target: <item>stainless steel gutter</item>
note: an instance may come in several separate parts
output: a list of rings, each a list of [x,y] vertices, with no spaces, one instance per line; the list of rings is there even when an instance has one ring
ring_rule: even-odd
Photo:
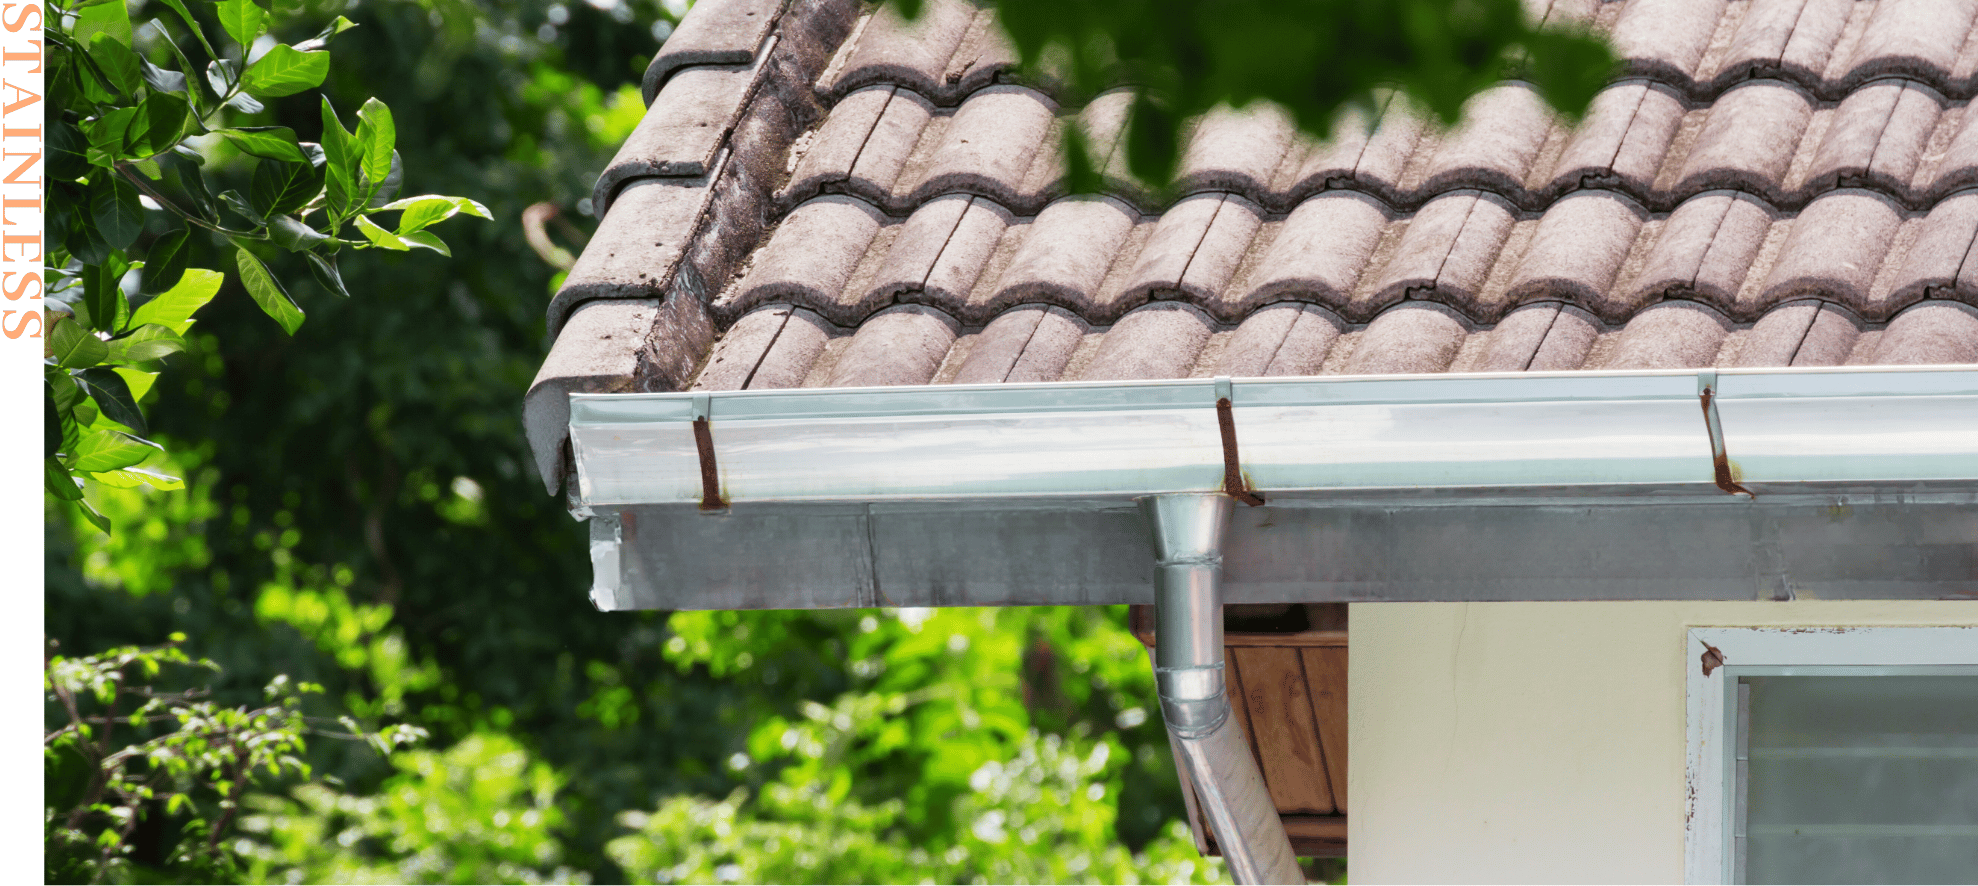
[[[1240,477],[1265,494],[1488,489],[1716,490],[1762,496],[1821,483],[1908,485],[1978,481],[1978,369],[1944,367],[1469,375],[1396,377],[1211,380],[572,396],[570,434],[576,465],[576,511],[677,503],[712,508],[747,502],[865,502],[1062,498],[1127,500],[1148,494],[1224,491],[1234,453],[1222,433],[1231,425],[1240,443]],[[1218,401],[1233,404],[1219,423]]]
[[[1155,586],[1156,614],[1155,676],[1162,714],[1177,751],[1177,760],[1195,786],[1200,807],[1236,883],[1303,883],[1303,878],[1281,820],[1227,696],[1225,683],[1221,581],[1222,545],[1233,503],[1227,494],[1160,494],[1139,500],[1150,529],[1156,558]]]

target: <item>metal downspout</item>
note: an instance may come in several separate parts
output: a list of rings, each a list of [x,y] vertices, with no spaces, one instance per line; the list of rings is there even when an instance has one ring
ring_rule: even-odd
[[[1155,676],[1164,720],[1197,794],[1203,814],[1237,883],[1304,883],[1279,815],[1240,726],[1235,722],[1225,688],[1221,576],[1221,548],[1233,501],[1225,494],[1178,493],[1147,496],[1138,500],[1149,523],[1156,557],[1156,605]]]

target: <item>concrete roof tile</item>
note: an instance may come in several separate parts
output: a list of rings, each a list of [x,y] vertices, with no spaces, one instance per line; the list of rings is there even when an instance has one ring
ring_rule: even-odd
[[[1063,306],[1088,314],[1096,312],[1101,289],[1111,268],[1138,221],[1138,213],[1116,199],[1093,196],[1060,199],[1046,206],[1029,224],[1020,247],[997,281],[996,305],[1035,301]]]
[[[850,344],[839,357],[828,385],[836,387],[915,385],[929,383],[955,340],[959,329],[958,323],[945,312],[921,305],[900,305],[880,311],[864,321],[853,335]]]
[[[646,176],[703,176],[709,172],[735,124],[740,120],[746,99],[767,67],[766,59],[749,65],[688,67],[673,74],[600,178],[594,190],[593,202],[600,212],[607,212],[616,191],[627,181]]]
[[[1902,220],[1902,208],[1891,198],[1873,191],[1848,189],[1828,193],[1816,199],[1793,221],[1791,231],[1759,295],[1760,304],[1739,306],[1752,314],[1794,297],[1813,296],[1830,299],[1871,317],[1875,313],[1870,306],[1871,286]]]
[[[1127,313],[1105,333],[1096,352],[1080,376],[1083,381],[1188,378],[1213,328],[1213,321],[1199,308],[1183,302],[1166,301],[1145,305]]]
[[[650,105],[673,73],[682,68],[700,65],[745,65],[754,58],[782,12],[783,0],[725,0],[708,4],[702,13],[684,18],[664,42],[649,64],[642,81],[643,98]]]
[[[1674,78],[1693,78],[1725,12],[1728,0],[1634,0],[1626,5],[1615,24],[1611,37],[1617,54],[1635,71]]]
[[[1343,174],[1327,161],[1332,156],[1315,153],[1306,162],[1300,178],[1307,188],[1330,187],[1350,187],[1378,195],[1392,202],[1399,201],[1409,161],[1426,143],[1435,144],[1428,119],[1401,97],[1390,95],[1382,106],[1375,127],[1369,133],[1350,135],[1357,141],[1340,143],[1351,148],[1352,158],[1346,159]]]
[[[744,315],[728,329],[694,382],[692,389],[716,391],[799,387],[831,336],[832,328],[815,312],[785,304],[763,306]]]
[[[1546,210],[1510,284],[1509,298],[1513,304],[1548,299],[1590,306],[1598,304],[1613,287],[1632,248],[1647,213],[1631,199],[1608,191],[1588,190],[1571,193]]]
[[[1926,152],[1917,176],[1919,192],[1934,196],[1945,195],[1956,189],[1978,184],[1978,115],[1971,112],[1969,102],[1961,106],[1950,108],[1943,116]],[[1945,140],[1941,147],[1936,143],[1940,140]]]
[[[1203,306],[1219,304],[1260,223],[1258,207],[1234,194],[1211,192],[1184,198],[1160,216],[1126,280],[1122,305],[1130,305],[1180,294]]]
[[[1857,0],[1750,0],[1721,66],[1719,76],[1744,78],[1789,77],[1802,82],[1817,81],[1828,66],[1829,60]]]
[[[1809,299],[1783,304],[1766,313],[1743,335],[1736,358],[1725,361],[1726,365],[1745,367],[1801,366],[1835,366],[1843,364],[1855,345],[1861,331],[1860,321],[1854,314],[1829,302]]]
[[[890,192],[906,157],[933,109],[921,97],[893,86],[876,86],[852,92],[837,103],[829,117],[805,142],[795,161],[781,199],[789,205],[830,190],[857,192],[877,202]],[[854,177],[862,180],[860,185],[847,184]],[[866,160],[864,167],[858,166],[862,157]]]
[[[1978,364],[1978,309],[1966,304],[1944,301],[1931,301],[1908,308],[1891,320],[1879,341],[1874,360],[1878,364],[1899,365]]]
[[[1190,133],[1178,165],[1175,184],[1183,192],[1223,190],[1256,195],[1269,192],[1278,168],[1294,141],[1294,129],[1288,117],[1274,105],[1260,103],[1241,110],[1219,108],[1197,122]]]
[[[869,15],[854,36],[851,49],[830,86],[831,92],[841,95],[852,90],[879,83],[902,85],[930,98],[946,91],[946,72],[956,52],[968,36],[978,14],[977,8],[963,0],[924,0],[919,19],[909,23],[888,5]]]
[[[1734,304],[1773,224],[1772,210],[1758,199],[1737,192],[1711,191],[1681,203],[1665,220],[1642,268],[1628,286],[1614,289],[1609,298],[1599,301],[1601,314],[1617,320],[1667,296],[1694,298],[1726,307]]]
[[[1858,83],[1888,75],[1907,75],[1937,82],[1947,81],[1963,47],[1971,35],[1974,23],[1978,18],[1978,0],[1879,0],[1849,61],[1843,82]]]
[[[1664,301],[1638,312],[1623,328],[1614,348],[1602,365],[1587,367],[1607,369],[1682,369],[1712,366],[1731,325],[1723,315],[1709,307],[1691,301]]]
[[[1686,194],[1714,188],[1735,188],[1764,196],[1776,202],[1785,198],[1784,181],[1813,112],[1812,99],[1800,89],[1781,81],[1756,81],[1727,90],[1708,110],[1673,188]]]
[[[740,311],[771,302],[792,301],[815,308],[838,303],[845,294],[852,274],[886,219],[874,206],[852,197],[828,196],[805,202],[782,220],[723,306],[730,311]]]
[[[1367,326],[1344,370],[1348,374],[1397,374],[1438,373],[1446,370],[1461,347],[1469,330],[1468,322],[1456,311],[1434,302],[1416,300],[1401,303],[1382,312]]]
[[[1520,307],[1510,312],[1491,332],[1488,346],[1474,371],[1553,371],[1579,369],[1601,329],[1598,319],[1584,310],[1558,302],[1539,302]]]
[[[1434,192],[1463,187],[1477,187],[1508,195],[1524,189],[1527,175],[1554,127],[1554,116],[1534,88],[1522,83],[1509,83],[1485,90],[1467,102],[1462,123],[1438,139],[1434,153],[1403,182],[1406,188]]]
[[[953,383],[960,384],[1058,381],[1089,328],[1086,323],[1066,309],[1045,305],[1025,305],[1001,313],[980,332]]]
[[[1585,118],[1550,171],[1543,186],[1549,191],[1561,193],[1580,187],[1616,188],[1639,197],[1653,193],[1655,179],[1688,110],[1679,94],[1670,87],[1646,81],[1631,81],[1607,88],[1597,95]]]
[[[1056,105],[1047,96],[1026,87],[998,86],[974,92],[956,111],[936,144],[923,137],[920,142],[929,150],[928,161],[917,179],[901,185],[910,202],[917,203],[941,194],[959,191],[984,195],[1011,206],[1034,202],[1022,189],[1032,165],[1053,124]]]
[[[1347,327],[1344,321],[1331,312],[1312,305],[1293,302],[1278,302],[1255,311],[1238,326],[1219,359],[1215,374],[1236,377],[1300,376],[1317,374],[1328,352]]]
[[[1978,289],[1971,275],[1978,272],[1978,210],[1978,192],[1967,191],[1954,195],[1936,206],[1922,219],[1915,242],[1909,247],[1890,287],[1906,298],[1920,298],[1933,290]]]
[[[1301,202],[1284,220],[1268,224],[1269,247],[1251,250],[1256,259],[1247,267],[1241,288],[1243,302],[1255,304],[1290,296],[1341,306],[1348,301],[1391,219],[1388,208],[1373,197],[1355,191],[1328,191]]]
[[[1892,193],[1905,196],[1942,109],[1942,99],[1933,90],[1911,81],[1883,80],[1869,83],[1843,100],[1833,113],[1800,188],[1810,185],[1821,188],[1877,186]]]

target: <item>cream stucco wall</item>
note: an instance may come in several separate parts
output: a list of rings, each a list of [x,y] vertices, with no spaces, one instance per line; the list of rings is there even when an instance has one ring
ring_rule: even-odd
[[[1349,683],[1349,871],[1353,883],[1510,882],[1681,882],[1683,876],[1686,632],[1690,627],[1798,625],[1978,625],[1978,602],[1797,601],[1793,602],[1381,603],[1352,605]]]

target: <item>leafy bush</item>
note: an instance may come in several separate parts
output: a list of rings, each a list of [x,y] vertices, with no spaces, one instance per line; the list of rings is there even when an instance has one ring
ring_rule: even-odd
[[[190,659],[177,646],[185,637],[175,634],[170,645],[148,648],[127,647],[78,658],[50,656],[43,680],[49,703],[66,716],[66,724],[47,734],[44,743],[49,770],[60,777],[47,793],[45,864],[49,882],[159,879],[232,880],[238,873],[229,838],[248,790],[310,777],[310,766],[302,759],[308,734],[368,741],[382,753],[423,736],[423,730],[403,725],[367,733],[346,717],[331,731],[302,712],[302,696],[321,691],[321,687],[278,676],[265,687],[266,704],[258,708],[230,707],[211,701],[201,686],[168,690],[155,683],[169,670],[220,670],[212,661]],[[161,811],[177,826],[161,870],[140,870],[131,863],[132,834]]]
[[[350,795],[318,783],[297,787],[290,798],[262,795],[251,800],[256,811],[243,822],[243,829],[258,836],[245,849],[249,882],[421,883],[589,883],[589,878],[561,863],[564,819],[555,801],[561,778],[507,734],[476,734],[444,751],[415,751],[395,756],[396,772],[375,795]]]

